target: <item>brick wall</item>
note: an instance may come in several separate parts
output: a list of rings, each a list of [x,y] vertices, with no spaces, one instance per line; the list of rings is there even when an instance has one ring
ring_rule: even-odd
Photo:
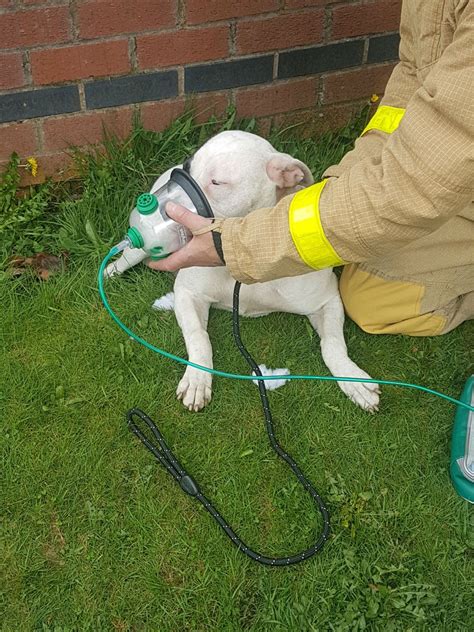
[[[401,0],[337,2],[325,0],[0,0],[0,167],[14,150],[22,156],[36,155],[41,167],[38,179],[64,168],[68,158],[64,152],[70,144],[83,145],[101,141],[103,126],[122,136],[130,130],[133,112],[139,111],[146,128],[160,130],[182,112],[189,97],[202,118],[222,113],[230,103],[235,105],[238,116],[260,118],[263,132],[271,121],[281,124],[304,120],[309,127],[315,121],[339,124],[349,117],[353,109],[373,93],[382,92],[398,54],[398,28]]]

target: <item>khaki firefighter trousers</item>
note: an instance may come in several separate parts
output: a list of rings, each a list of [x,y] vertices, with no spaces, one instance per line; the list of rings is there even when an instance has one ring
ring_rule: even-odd
[[[366,332],[376,334],[402,334],[414,336],[429,336],[447,333],[466,320],[474,319],[474,203],[470,203],[464,211],[450,220],[434,233],[418,240],[394,254],[364,264],[351,264],[344,267],[340,280],[340,292],[347,314]]]

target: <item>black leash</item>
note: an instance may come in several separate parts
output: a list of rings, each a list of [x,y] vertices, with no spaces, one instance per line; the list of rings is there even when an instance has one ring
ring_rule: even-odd
[[[284,557],[270,557],[261,554],[248,547],[238,536],[208,499],[201,492],[197,483],[186,471],[169,448],[163,436],[151,418],[138,408],[129,410],[126,416],[129,428],[153,454],[156,458],[178,483],[185,492],[200,502],[218,523],[236,546],[244,553],[252,559],[262,564],[272,566],[285,566],[297,563],[307,559],[322,549],[329,535],[330,529],[328,511],[323,501],[311,483],[304,475],[292,457],[280,445],[275,437],[273,421],[264,380],[258,380],[259,393],[264,412],[266,430],[272,448],[290,467],[299,481],[312,497],[318,508],[323,520],[322,533],[311,547],[299,553]],[[240,333],[239,316],[239,306],[240,282],[235,283],[233,297],[233,334],[235,342],[239,350],[250,366],[257,377],[262,375],[258,366],[243,344]],[[150,430],[156,441],[156,445],[146,436],[134,421],[135,416],[139,418]]]

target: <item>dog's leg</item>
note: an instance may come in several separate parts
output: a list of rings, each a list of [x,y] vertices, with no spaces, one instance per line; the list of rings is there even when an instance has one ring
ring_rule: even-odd
[[[147,257],[147,253],[143,250],[138,248],[130,248],[126,247],[119,258],[107,266],[104,275],[106,278],[121,274],[142,261]]]
[[[179,288],[175,288],[175,314],[184,337],[189,361],[212,368],[213,364],[211,343],[207,331],[207,327],[210,303],[193,295],[186,290]],[[211,399],[212,374],[188,366],[177,388],[177,396],[189,410],[200,411]]]
[[[343,333],[344,311],[340,297],[337,293],[322,308],[315,313],[307,316],[319,335],[323,360],[330,371],[334,376],[349,377],[371,378],[368,374],[360,368],[349,358]],[[380,389],[378,385],[373,383],[337,382],[341,389],[351,400],[362,408],[371,412],[378,410]]]

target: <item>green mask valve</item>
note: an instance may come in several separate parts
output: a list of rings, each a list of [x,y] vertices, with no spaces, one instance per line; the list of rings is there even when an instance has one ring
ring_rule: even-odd
[[[159,247],[155,247],[151,248],[149,252],[151,260],[155,261],[163,259],[169,256],[169,254],[163,252],[163,248],[158,246]]]
[[[148,215],[156,211],[159,205],[158,199],[153,195],[149,193],[145,193],[140,195],[137,200],[136,207],[138,211],[141,215]]]
[[[130,227],[127,232],[127,236],[129,239],[132,247],[135,248],[142,248],[144,244],[144,241],[142,236],[139,230],[135,227]]]

